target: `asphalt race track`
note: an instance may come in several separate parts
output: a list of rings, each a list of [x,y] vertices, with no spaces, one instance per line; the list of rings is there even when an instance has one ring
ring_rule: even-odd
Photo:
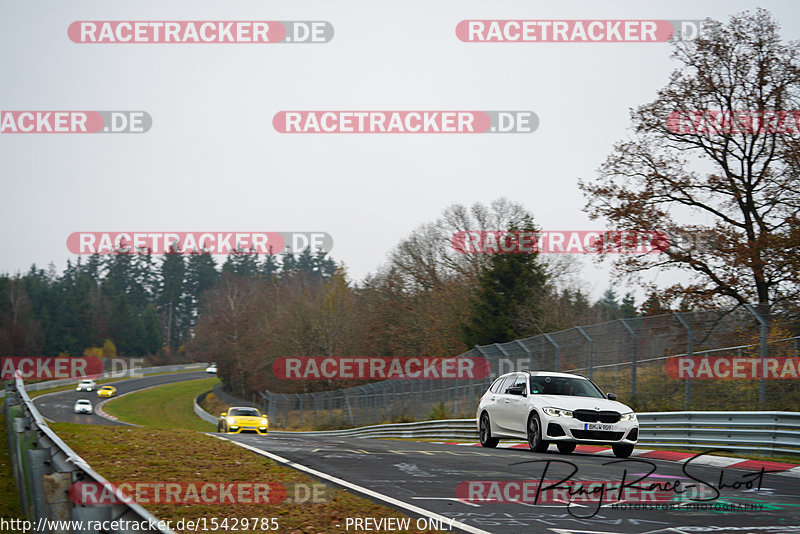
[[[42,395],[33,399],[35,405],[42,415],[50,421],[86,424],[115,425],[125,425],[125,423],[110,420],[95,414],[77,414],[73,411],[75,402],[79,399],[87,399],[91,401],[94,408],[102,401],[107,399],[98,397],[95,390],[91,392],[83,391],[79,392],[72,389],[65,391]],[[117,388],[117,396],[149,387],[182,381],[206,378],[213,376],[202,371],[172,373],[132,379],[123,379],[118,382],[110,382],[98,385],[112,385]]]
[[[408,441],[344,438],[237,435],[214,434],[356,485],[355,492],[363,488],[420,509],[457,521],[476,533],[543,532],[558,534],[630,533],[635,534],[671,534],[712,532],[716,534],[779,534],[800,533],[800,478],[780,474],[634,457],[620,463],[610,454],[558,454],[553,445],[548,453],[540,454],[524,449],[485,449],[480,447]],[[490,497],[488,485],[481,486],[479,491],[487,491],[470,502],[463,501],[469,481],[552,481],[569,477],[571,481],[603,481],[617,484],[624,476],[628,484],[649,473],[646,483],[657,482],[675,488],[680,480],[683,496],[672,490],[663,492],[658,504],[648,503],[647,509],[634,499],[625,503],[629,509],[612,509],[610,505],[598,506],[597,496],[574,496],[572,504],[556,498],[534,504],[530,498],[515,502],[489,502],[479,497]],[[52,421],[88,424],[124,425],[96,415],[73,414],[73,405],[78,398],[89,398],[95,407],[100,399],[94,393],[70,390],[37,397],[34,401],[41,413]],[[209,377],[204,371],[129,379],[114,383],[118,395],[162,384]],[[424,515],[391,503],[393,507],[413,517]],[[709,500],[687,502],[686,495]],[[380,497],[366,495],[379,503]],[[743,506],[748,509],[722,509]]]
[[[548,453],[539,454],[523,449],[486,449],[479,447],[407,441],[348,438],[304,438],[246,435],[225,435],[227,439],[244,444],[460,522],[482,531],[494,533],[523,532],[552,532],[557,534],[602,533],[654,533],[711,532],[719,534],[752,532],[778,534],[800,532],[800,478],[770,473],[764,473],[759,490],[756,478],[760,472],[687,464],[686,471],[702,483],[685,476],[683,463],[660,460],[628,459],[625,463],[607,464],[616,460],[612,455],[584,454],[560,455],[553,445]],[[577,469],[571,481],[619,481],[627,468],[626,482],[654,470],[646,482],[682,482],[684,492],[689,484],[703,489],[702,498],[713,495],[712,485],[721,491],[717,499],[692,504],[706,506],[706,511],[685,508],[672,491],[667,493],[675,510],[651,510],[635,509],[637,503],[629,503],[634,509],[617,510],[590,504],[557,502],[535,505],[528,502],[460,502],[455,489],[464,481],[504,481],[541,480],[547,466],[546,480],[559,480],[574,470],[569,464],[559,464],[555,461],[570,461]],[[750,510],[720,510],[724,505],[749,505]],[[748,490],[744,481],[753,482]]]

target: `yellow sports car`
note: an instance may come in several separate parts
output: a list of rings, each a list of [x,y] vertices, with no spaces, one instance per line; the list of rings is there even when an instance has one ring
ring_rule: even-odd
[[[238,433],[249,432],[266,435],[268,431],[268,421],[266,416],[261,414],[256,408],[244,407],[231,407],[228,411],[221,414],[219,419],[217,431],[224,433]]]
[[[103,386],[97,390],[97,396],[100,397],[111,397],[115,395],[116,393],[116,388],[111,386]]]

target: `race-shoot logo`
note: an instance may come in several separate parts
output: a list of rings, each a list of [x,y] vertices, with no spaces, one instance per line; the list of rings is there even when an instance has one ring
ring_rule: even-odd
[[[532,111],[280,111],[273,116],[273,126],[278,133],[303,133],[307,134],[344,133],[368,134],[449,134],[500,133],[531,133],[539,127],[539,117]]]
[[[0,133],[5,134],[65,133],[145,133],[152,127],[152,117],[145,111],[7,111],[0,111]]]
[[[306,249],[316,252],[329,252],[333,246],[333,238],[325,232],[162,232],[74,232],[67,237],[67,249],[74,254],[213,254],[264,254],[299,253]]]
[[[573,42],[587,43],[596,42],[616,42],[633,43],[666,42],[673,40],[695,40],[700,32],[702,21],[696,20],[511,20],[462,20],[456,27],[456,35],[462,42],[478,42],[499,43],[503,42],[550,43]]]
[[[666,233],[657,231],[475,231],[459,231],[454,234],[451,241],[453,249],[460,253],[468,254],[561,253],[571,254],[582,253],[586,254],[625,253],[639,254],[664,252],[669,246],[670,239]]]
[[[249,43],[262,44],[285,43],[327,43],[334,37],[333,25],[325,21],[75,21],[68,27],[68,35],[70,40],[76,43],[126,43],[143,44],[147,43],[168,44],[232,44]]]
[[[401,358],[389,357],[283,357],[273,361],[273,372],[276,377],[283,379],[374,380],[395,379],[481,379],[489,375],[491,364],[483,357],[465,357],[459,356],[454,358],[416,357]]]

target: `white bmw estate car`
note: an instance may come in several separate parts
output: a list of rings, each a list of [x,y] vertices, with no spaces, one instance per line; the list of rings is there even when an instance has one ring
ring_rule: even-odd
[[[531,449],[537,452],[545,452],[551,443],[555,443],[562,454],[573,453],[577,444],[611,445],[616,457],[625,458],[630,456],[638,440],[639,425],[635,414],[631,408],[617,401],[613,392],[606,395],[590,380],[580,375],[554,372],[515,372],[503,375],[496,379],[480,400],[476,415],[481,445],[485,447],[495,447],[501,438],[526,439]]]

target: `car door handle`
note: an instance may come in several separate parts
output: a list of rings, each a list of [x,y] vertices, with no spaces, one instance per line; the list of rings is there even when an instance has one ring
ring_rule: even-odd
[[[505,403],[508,404],[510,404],[510,400],[509,399],[505,399]]]

